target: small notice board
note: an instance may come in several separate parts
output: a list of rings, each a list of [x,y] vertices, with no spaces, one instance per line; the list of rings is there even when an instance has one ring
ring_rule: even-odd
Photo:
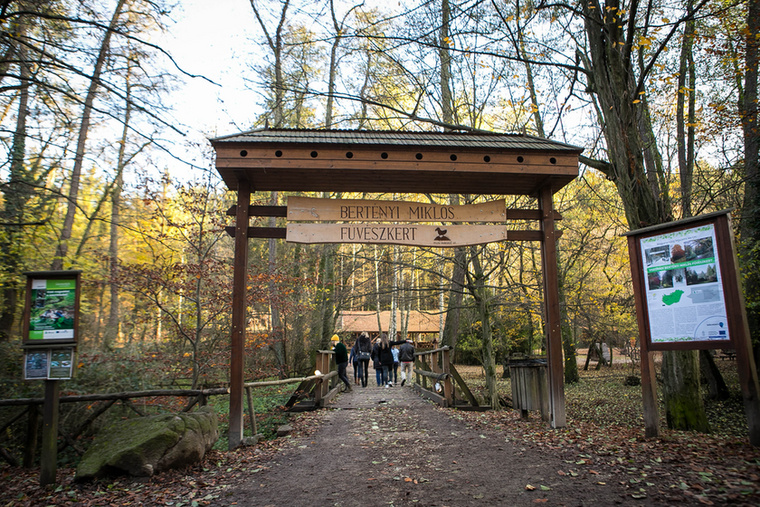
[[[42,345],[70,343],[75,344],[78,338],[78,321],[80,294],[80,271],[56,271],[54,272],[35,272],[27,273],[26,296],[26,302],[24,314],[24,345]]]
[[[25,272],[27,279],[23,324],[24,376],[26,380],[41,379],[50,380],[71,379],[74,370],[76,345],[79,337],[80,271]]]

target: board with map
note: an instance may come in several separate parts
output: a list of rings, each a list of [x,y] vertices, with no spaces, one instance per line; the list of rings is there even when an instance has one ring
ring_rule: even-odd
[[[730,341],[725,301],[722,284],[714,223],[665,233],[640,239],[640,246],[645,278],[645,296],[652,344],[661,343],[721,341]]]

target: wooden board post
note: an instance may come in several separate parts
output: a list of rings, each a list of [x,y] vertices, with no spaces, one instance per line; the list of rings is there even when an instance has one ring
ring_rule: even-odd
[[[745,301],[741,290],[742,284],[739,272],[736,268],[738,264],[731,223],[730,216],[726,214],[717,218],[716,237],[717,241],[724,245],[724,251],[730,252],[731,262],[726,259],[721,263],[721,269],[725,278],[732,283],[728,284],[736,289],[726,291],[725,295],[727,308],[738,309],[726,313],[736,349],[736,360],[747,420],[750,443],[754,446],[760,446],[760,386],[751,343],[749,327],[745,309]]]
[[[448,347],[444,347],[442,354],[442,361],[443,371],[446,375],[444,382],[444,395],[448,407],[454,407],[454,392],[453,385],[450,373],[450,350]]]
[[[56,480],[57,466],[57,445],[59,414],[59,387],[60,381],[56,380],[45,380],[45,392],[43,408],[43,427],[41,457],[40,482],[41,486],[55,484]]]
[[[640,332],[640,355],[642,380],[643,412],[646,438],[654,438],[660,435],[659,412],[653,352],[649,350],[644,333],[647,323],[644,312],[637,311],[637,321]],[[629,252],[632,270],[636,273],[642,272],[641,257],[633,254],[636,250],[636,241],[634,236],[628,236]],[[640,277],[632,276],[634,291],[636,308],[644,308],[644,291]]]
[[[543,187],[539,193],[539,203],[542,214],[541,229],[543,234],[542,249],[542,260],[544,276],[544,300],[546,324],[549,396],[551,416],[551,426],[555,428],[566,427],[563,356],[561,329],[561,319],[559,303],[558,262],[557,252],[555,222],[551,188]]]
[[[250,186],[247,181],[242,180],[238,182],[238,196],[236,213],[233,279],[232,322],[231,339],[229,425],[228,436],[228,450],[233,450],[242,444],[244,431],[244,366],[247,300],[246,296],[247,286],[248,238],[247,233],[249,222]]]

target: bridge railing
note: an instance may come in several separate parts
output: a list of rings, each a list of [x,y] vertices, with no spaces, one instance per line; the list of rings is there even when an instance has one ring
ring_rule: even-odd
[[[444,407],[454,407],[454,390],[452,380],[450,357],[451,347],[445,346],[437,349],[415,352],[415,380],[414,387],[422,396],[432,400]]]

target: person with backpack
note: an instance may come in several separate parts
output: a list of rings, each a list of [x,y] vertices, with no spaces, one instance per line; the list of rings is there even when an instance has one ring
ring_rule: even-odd
[[[383,378],[382,373],[383,369],[380,355],[381,345],[381,340],[377,339],[374,344],[372,348],[371,356],[373,364],[373,368],[375,369],[377,386],[381,387],[383,383],[382,378]]]
[[[415,349],[412,340],[407,340],[399,347],[399,359],[401,366],[401,374],[402,380],[401,385],[403,386],[408,378],[411,382],[414,363],[414,357]]]
[[[358,337],[354,343],[350,351],[349,357],[349,361],[352,365],[353,369],[354,384],[360,385],[358,367],[359,362],[358,355]]]
[[[356,348],[355,359],[357,360],[357,364],[356,368],[361,386],[367,388],[369,363],[372,356],[372,345],[369,336],[366,332],[362,332],[359,337],[358,337],[354,346]]]

